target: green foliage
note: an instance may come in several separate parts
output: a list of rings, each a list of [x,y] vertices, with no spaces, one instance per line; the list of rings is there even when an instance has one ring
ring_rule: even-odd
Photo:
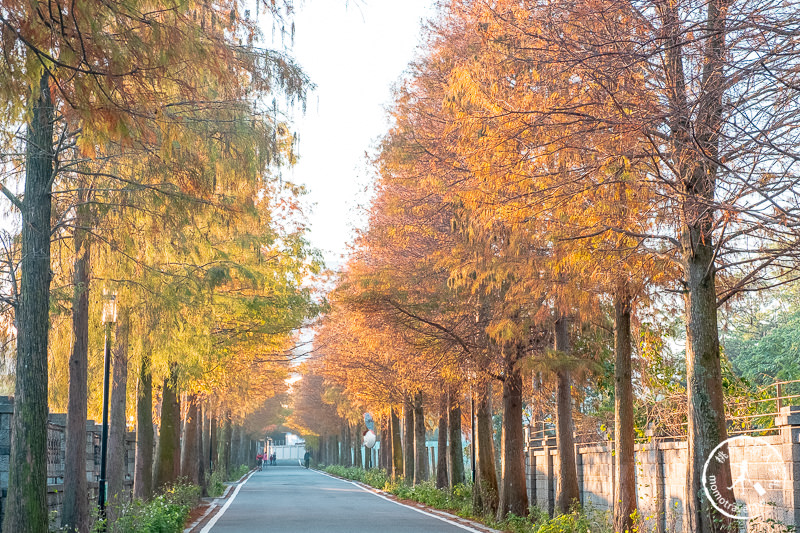
[[[800,379],[800,309],[793,305],[790,309],[773,312],[768,316],[755,316],[751,321],[736,325],[731,334],[725,336],[723,341],[726,354],[730,360],[735,372],[756,385],[767,385],[776,381],[784,381]],[[798,394],[795,390],[791,394]]]
[[[222,495],[225,489],[224,479],[222,479],[222,475],[219,471],[215,471],[208,475],[208,473],[206,477],[207,485],[207,492],[210,497],[218,497]]]
[[[490,524],[494,527],[516,533],[612,533],[608,513],[602,513],[590,508],[582,511],[574,510],[570,513],[559,515],[551,519],[548,517],[547,513],[533,506],[528,517],[521,517],[509,514],[503,522]]]
[[[469,517],[473,514],[472,503],[472,490],[471,485],[459,484],[454,487],[452,491],[435,488],[434,482],[428,481],[412,486],[401,484],[395,486],[389,491],[402,499],[416,501],[435,508],[449,510],[461,516]]]
[[[460,516],[483,522],[487,518],[474,516],[472,505],[472,484],[458,484],[451,490],[437,489],[431,480],[412,486],[401,483],[391,482],[385,471],[381,469],[364,470],[363,468],[332,465],[325,468],[325,472],[336,476],[361,482],[386,491],[403,500],[412,500],[434,508],[450,511]],[[510,514],[501,523],[488,519],[488,525],[495,528],[516,533],[612,533],[608,513],[595,510],[590,507],[580,511],[576,510],[550,519],[547,513],[533,506],[528,517],[521,517]]]
[[[200,495],[200,488],[194,485],[180,483],[171,487],[166,491],[147,502],[138,499],[124,505],[119,518],[111,524],[104,520],[96,520],[92,529],[92,533],[179,533],[183,531],[184,525],[190,511],[198,502]]]
[[[378,489],[385,490],[391,485],[389,477],[384,470],[375,468],[375,469],[366,470],[358,467],[346,467],[338,465],[331,465],[324,468],[324,471],[336,476],[361,482]]]
[[[228,475],[228,481],[237,481],[240,479],[250,471],[250,467],[244,464],[240,464],[237,468],[231,470]]]

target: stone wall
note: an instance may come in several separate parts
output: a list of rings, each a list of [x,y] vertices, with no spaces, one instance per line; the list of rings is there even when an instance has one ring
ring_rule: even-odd
[[[47,461],[48,507],[55,521],[51,526],[55,528],[60,527],[60,519],[63,500],[63,492],[65,449],[66,414],[50,414],[48,418]],[[8,485],[9,469],[11,419],[13,415],[13,398],[0,395],[0,522],[2,517]],[[98,483],[100,471],[101,435],[102,426],[92,421],[87,421],[86,436],[86,468],[88,487],[87,497],[90,501],[90,509],[96,505],[98,497]],[[126,436],[126,472],[124,484],[127,493],[132,493],[135,452],[135,435],[130,431]]]
[[[800,407],[784,407],[776,421],[776,430],[771,435],[754,437],[760,445],[756,446],[745,438],[731,440],[729,447],[734,481],[746,463],[750,487],[759,483],[765,487],[775,482],[775,464],[763,457],[761,444],[770,444],[781,458],[779,469],[784,478],[781,490],[768,507],[762,518],[773,519],[787,525],[800,525]],[[640,511],[653,532],[681,532],[687,473],[687,444],[685,440],[652,438],[649,442],[636,445],[636,459],[637,497]],[[614,498],[614,462],[612,442],[599,444],[576,445],[576,457],[581,503],[600,511],[612,511]],[[554,438],[529,440],[526,450],[528,492],[531,503],[552,514],[556,495],[556,476],[558,465]],[[736,491],[737,502],[752,505],[757,501],[755,490]]]

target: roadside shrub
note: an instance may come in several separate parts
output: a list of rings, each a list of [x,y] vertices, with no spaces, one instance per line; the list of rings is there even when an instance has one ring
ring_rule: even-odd
[[[225,487],[222,477],[221,473],[217,471],[213,471],[215,472],[206,475],[207,487],[207,492],[210,497],[219,497],[224,493]]]
[[[146,503],[138,499],[123,505],[118,520],[109,523],[105,520],[95,520],[91,533],[182,533],[185,522],[192,508],[197,504],[200,494],[200,487],[193,485],[178,483]]]
[[[249,466],[244,464],[240,464],[237,468],[233,469],[229,472],[228,479],[227,481],[237,481],[247,474],[250,470]]]

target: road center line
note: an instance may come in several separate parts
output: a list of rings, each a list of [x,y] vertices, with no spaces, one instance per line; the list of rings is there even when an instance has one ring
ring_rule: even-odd
[[[315,469],[315,472],[340,481],[352,484],[363,491],[374,495],[387,501],[412,510],[427,516],[432,517],[464,530],[474,533],[485,533],[485,531],[478,530],[446,518],[423,510],[413,506],[402,503],[396,500],[391,499],[375,491],[367,489],[358,483],[333,476]],[[200,533],[206,533],[204,530]]]
[[[235,499],[238,494],[239,490],[245,485],[250,478],[255,472],[254,470],[237,486],[233,493],[222,508],[215,514],[209,522],[199,533],[209,533],[212,528],[216,523],[224,514],[228,508],[232,503]]]

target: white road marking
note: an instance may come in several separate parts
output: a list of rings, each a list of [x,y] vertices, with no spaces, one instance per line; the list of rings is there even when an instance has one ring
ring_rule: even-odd
[[[256,471],[253,471],[237,486],[233,493],[222,508],[221,508],[217,514],[215,514],[209,522],[199,533],[209,533],[218,520],[223,516],[226,511],[235,499],[238,494],[239,490],[245,485],[250,478]]]
[[[424,515],[432,517],[464,530],[474,533],[485,533],[485,532],[454,521],[445,517],[440,516],[400,502],[389,498],[377,492],[370,490],[355,482],[336,477],[321,471],[315,470],[318,473],[337,480],[352,484],[366,492],[374,495],[387,501],[415,511]],[[490,531],[496,531],[489,528],[486,528]],[[206,533],[205,531],[200,533]]]

